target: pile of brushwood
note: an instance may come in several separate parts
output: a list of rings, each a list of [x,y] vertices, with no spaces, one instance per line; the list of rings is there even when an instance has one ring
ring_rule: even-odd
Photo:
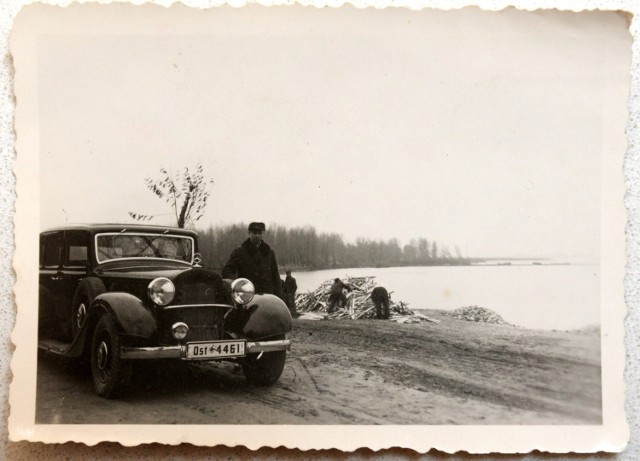
[[[347,296],[347,305],[331,313],[327,313],[330,292],[334,279],[324,281],[315,291],[298,294],[296,298],[296,308],[301,313],[313,313],[322,315],[322,318],[339,319],[370,319],[375,318],[376,314],[375,306],[371,298],[371,294],[376,285],[373,277],[346,277],[341,280],[351,287],[352,291]],[[401,323],[416,323],[428,321],[438,323],[438,321],[411,310],[405,302],[390,300],[390,320]]]
[[[499,314],[489,309],[476,306],[468,306],[455,309],[452,313],[456,318],[468,321],[496,324],[507,324]]]

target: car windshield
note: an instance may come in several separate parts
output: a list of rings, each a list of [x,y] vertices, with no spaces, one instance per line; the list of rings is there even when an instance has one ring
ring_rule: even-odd
[[[109,233],[96,235],[96,250],[98,263],[102,263],[107,261],[128,258],[159,258],[191,263],[193,259],[193,241],[192,237],[162,234],[130,233]]]

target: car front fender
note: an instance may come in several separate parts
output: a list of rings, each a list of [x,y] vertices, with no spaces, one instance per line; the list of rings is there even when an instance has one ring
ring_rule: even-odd
[[[242,329],[243,335],[250,339],[260,339],[283,334],[292,331],[292,317],[286,305],[281,299],[274,295],[267,294],[255,295],[247,310],[248,318]]]
[[[122,292],[111,292],[102,294],[97,297],[92,305],[92,310],[96,320],[102,312],[111,312],[116,316],[118,330],[125,335],[134,336],[147,339],[150,339],[157,334],[157,327],[155,319],[139,298],[128,293]]]
[[[94,329],[100,317],[105,313],[110,312],[116,316],[118,331],[124,335],[140,338],[147,341],[156,335],[157,329],[156,321],[151,314],[145,307],[140,299],[130,294],[122,292],[110,292],[102,294],[95,298],[89,310],[88,320],[74,341],[63,355],[70,357],[78,357],[82,355],[88,355]]]

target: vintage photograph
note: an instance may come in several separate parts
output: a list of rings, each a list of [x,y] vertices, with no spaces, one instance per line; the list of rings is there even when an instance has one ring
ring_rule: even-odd
[[[630,16],[614,11],[435,10],[230,6],[197,11],[183,6],[74,5],[64,8],[33,4],[16,19],[12,50],[16,73],[18,226],[24,231],[17,249],[23,256],[17,264],[18,330],[26,333],[15,349],[13,393],[23,381],[24,404],[12,405],[13,437],[62,442],[71,424],[75,441],[130,440],[117,426],[142,428],[137,442],[160,441],[164,430],[196,437],[211,424],[225,432],[258,424],[296,446],[343,446],[327,436],[305,445],[291,431],[358,434],[358,427],[391,428],[380,444],[416,429],[401,446],[420,446],[426,434],[445,441],[439,430],[489,432],[493,426],[532,430],[515,447],[555,446],[544,434],[564,434],[558,446],[580,451],[597,442],[620,447],[626,433],[622,407],[624,220],[622,171],[631,55]]]

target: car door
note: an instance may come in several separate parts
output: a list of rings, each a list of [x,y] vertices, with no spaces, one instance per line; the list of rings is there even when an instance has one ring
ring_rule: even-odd
[[[89,232],[82,230],[66,230],[64,236],[64,240],[62,261],[61,280],[61,294],[64,305],[64,314],[71,322],[72,303],[76,291],[81,280],[86,277],[89,265],[89,248],[90,236]]]
[[[55,322],[56,325],[48,325],[48,327],[58,333],[65,333],[60,331],[57,324],[63,321],[64,291],[64,287],[62,267],[62,254],[64,239],[64,235],[63,231],[44,232],[40,236],[40,258],[39,281],[40,286],[39,295],[39,312],[41,323],[45,318],[47,322]]]

